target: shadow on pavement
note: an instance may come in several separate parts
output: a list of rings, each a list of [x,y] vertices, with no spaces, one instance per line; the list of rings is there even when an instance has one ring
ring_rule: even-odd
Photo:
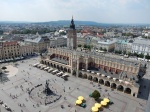
[[[3,73],[1,74],[0,75],[0,80],[1,84],[3,81],[3,83],[9,81],[10,81],[8,77],[7,78],[8,74],[4,73]]]
[[[148,79],[142,78],[140,81],[140,86],[139,91],[138,98],[146,100],[148,100],[150,89],[150,80]]]

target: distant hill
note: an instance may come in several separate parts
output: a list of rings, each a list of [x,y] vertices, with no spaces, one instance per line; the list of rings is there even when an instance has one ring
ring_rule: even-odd
[[[31,22],[19,21],[0,21],[0,24],[20,24],[33,23]]]
[[[59,20],[57,21],[42,22],[33,22],[19,21],[0,21],[0,24],[43,24],[57,26],[61,25],[64,26],[69,26],[71,21],[72,20]],[[119,23],[121,24],[117,23],[119,24],[115,23],[114,24],[112,23],[100,23],[92,21],[81,21],[77,20],[76,22],[76,20],[74,21],[76,26],[80,25],[84,25],[87,26],[85,25],[90,26],[101,26],[105,27],[110,26],[126,26],[130,25],[128,26],[137,25],[141,25],[139,26],[145,25],[143,26],[148,25],[150,24],[123,24]]]
[[[74,21],[75,23],[75,25],[82,25],[95,26],[107,26],[111,24],[105,24],[92,21]],[[70,20],[61,20],[57,21],[53,21],[45,22],[40,22],[36,24],[44,24],[57,25],[68,25],[66,26],[70,25]]]
[[[0,24],[31,24],[29,23],[34,24],[42,24],[55,25],[53,26],[57,25],[56,26],[62,25],[65,26],[63,25],[69,26],[71,21],[72,20],[57,20],[59,21],[55,21],[43,22],[31,22],[17,21],[0,21]],[[92,21],[74,21],[76,26],[79,25],[95,26],[108,26],[111,24],[105,24]]]

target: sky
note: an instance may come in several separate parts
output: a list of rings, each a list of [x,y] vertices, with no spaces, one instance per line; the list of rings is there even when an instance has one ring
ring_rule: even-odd
[[[49,21],[66,20],[70,20],[72,17],[73,14],[74,20],[93,21],[101,23],[146,23],[150,24],[150,0],[0,0],[0,21],[17,21],[38,22],[45,22]]]

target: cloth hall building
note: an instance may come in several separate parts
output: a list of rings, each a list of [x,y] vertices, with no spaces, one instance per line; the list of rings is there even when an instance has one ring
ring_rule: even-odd
[[[68,72],[71,75],[76,76],[74,77],[84,78],[98,83],[125,93],[130,94],[135,97],[137,97],[140,85],[138,83],[141,77],[139,74],[144,74],[145,70],[142,64],[130,61],[126,61],[126,60],[109,57],[107,57],[103,55],[97,55],[90,52],[86,53],[81,51],[76,51],[77,45],[77,39],[75,25],[72,17],[70,28],[68,31],[68,35],[67,40],[67,47],[59,48],[53,48],[49,47],[47,55],[42,56],[41,59],[40,63],[50,66],[64,72]]]

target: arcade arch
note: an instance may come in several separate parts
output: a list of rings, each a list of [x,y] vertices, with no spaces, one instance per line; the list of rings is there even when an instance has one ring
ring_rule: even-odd
[[[84,73],[83,78],[87,79],[87,74],[85,74]]]
[[[110,82],[109,81],[105,81],[105,86],[111,87],[110,86]]]
[[[98,78],[96,77],[94,77],[93,80],[94,82],[98,82]]]
[[[92,80],[93,78],[90,74],[88,77],[88,80]]]
[[[76,71],[74,69],[72,73],[74,77],[75,75],[76,77]]]
[[[120,84],[117,88],[117,90],[124,92],[122,91],[124,91],[124,87],[121,85]]]
[[[82,78],[82,73],[80,72],[78,76],[78,77]]]
[[[100,84],[104,85],[104,81],[105,80],[101,79],[99,81]]]
[[[111,88],[116,89],[117,85],[114,83],[112,83],[111,86]]]
[[[125,88],[124,92],[128,94],[131,94],[131,89],[129,88]]]

